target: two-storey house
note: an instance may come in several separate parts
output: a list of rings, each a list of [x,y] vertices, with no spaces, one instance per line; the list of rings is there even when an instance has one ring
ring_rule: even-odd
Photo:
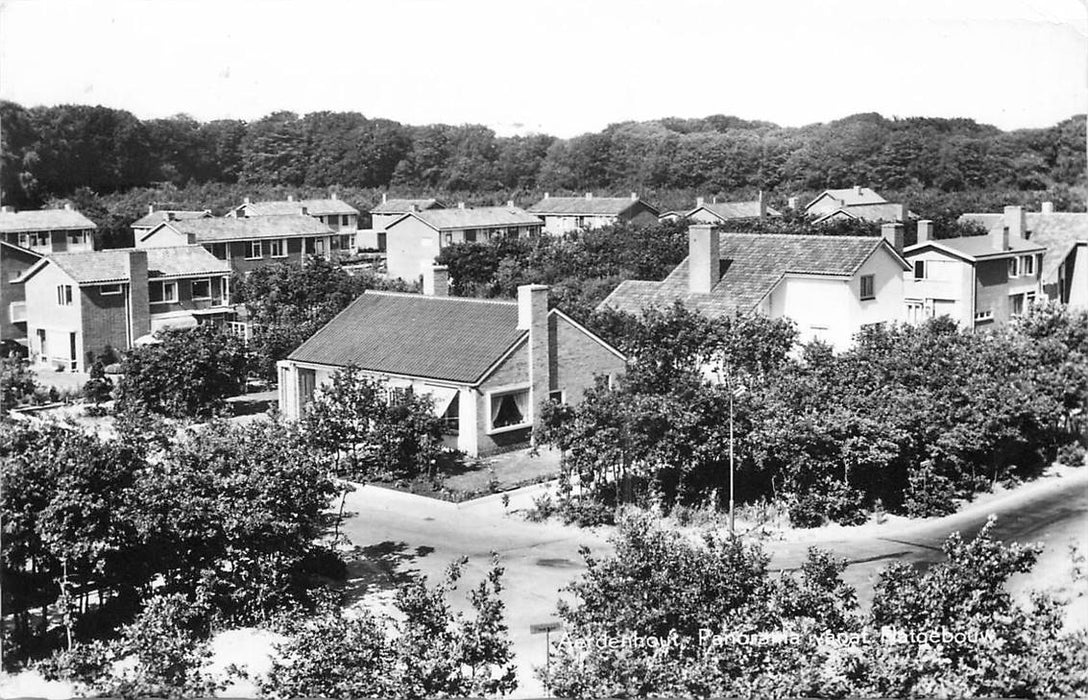
[[[1043,202],[1040,212],[1026,212],[1026,237],[1029,242],[1046,248],[1040,279],[1043,295],[1077,309],[1088,309],[1088,213],[1078,212],[1056,212],[1052,202]],[[972,221],[982,224],[991,234],[1004,225],[1004,214],[989,214],[967,213],[960,216],[960,221]]]
[[[433,399],[435,414],[445,419],[447,444],[473,456],[486,455],[529,444],[532,428],[540,423],[540,404],[549,400],[577,404],[599,376],[612,380],[625,370],[625,358],[620,352],[557,309],[548,309],[548,287],[540,285],[519,286],[517,301],[450,297],[443,295],[448,286],[444,268],[429,268],[427,274],[442,277],[425,281],[427,295],[367,291],[278,365],[280,411],[289,418],[297,418],[315,393],[337,370],[350,366],[384,382],[389,389],[428,395]]]
[[[821,223],[844,219],[857,220],[881,223],[902,223],[914,217],[904,204],[889,202],[871,188],[855,186],[851,188],[835,189],[828,189],[818,195],[804,207],[804,213],[815,218],[813,223]]]
[[[373,207],[369,212],[371,219],[371,228],[362,230],[359,235],[359,247],[372,249],[384,252],[387,248],[387,227],[408,213],[447,208],[445,204],[436,199],[430,198],[400,198],[390,199],[387,194],[383,192],[381,202]]]
[[[230,265],[197,246],[140,249],[118,249],[77,253],[60,253],[42,258],[19,279],[25,288],[30,357],[38,364],[65,371],[86,372],[97,358],[118,359],[117,353],[132,347],[137,340],[160,329],[193,327],[200,323],[227,323],[235,313],[229,302]]]
[[[904,292],[907,322],[920,322],[927,318],[946,315],[967,328],[1004,324],[1012,317],[1020,314],[1036,300],[1042,291],[1040,283],[1045,247],[1025,238],[1026,223],[1022,207],[1012,206],[1006,208],[1000,225],[993,228],[988,235],[934,240],[931,221],[918,222],[918,242],[904,250],[904,255],[911,265]]]
[[[587,192],[584,197],[552,197],[549,193],[545,193],[543,199],[530,206],[527,211],[540,217],[544,223],[544,231],[549,234],[560,235],[579,230],[588,230],[621,223],[632,223],[638,225],[656,223],[660,215],[658,209],[640,199],[637,193],[631,193],[630,197],[597,197]]]
[[[244,273],[260,267],[281,262],[301,263],[307,255],[327,257],[340,254],[341,238],[317,219],[299,213],[294,214],[209,218],[162,222],[135,241],[136,248],[174,247],[188,245],[202,246],[220,260],[227,261],[236,272]]]
[[[456,243],[481,243],[500,238],[521,238],[540,234],[542,227],[541,219],[509,203],[506,207],[465,208],[462,204],[455,208],[426,210],[409,212],[387,226],[387,268],[389,277],[412,281],[417,280],[426,268],[432,265],[435,258],[445,246]]]
[[[791,318],[797,325],[800,341],[821,340],[840,350],[850,346],[854,335],[865,325],[903,321],[903,272],[910,267],[901,255],[904,227],[892,224],[884,226],[884,237],[866,237],[728,233],[706,223],[689,226],[689,255],[662,281],[624,281],[599,306],[639,315],[648,308],[663,308],[679,301],[689,308],[713,318],[740,313],[758,313],[773,318]]]
[[[332,193],[328,199],[295,199],[293,195],[288,195],[286,200],[258,202],[251,202],[247,196],[241,205],[229,211],[226,216],[233,218],[241,218],[300,214],[312,217],[328,227],[332,232],[338,235],[337,249],[343,251],[353,251],[356,247],[356,235],[359,228],[359,210],[340,199],[336,193]]]
[[[0,240],[0,352],[4,352],[8,349],[1,347],[8,341],[15,342],[25,347],[27,343],[26,310],[24,285],[17,282],[27,270],[43,257],[40,253]]]
[[[196,210],[156,209],[153,204],[148,206],[148,213],[135,221],[131,225],[135,240],[141,238],[153,228],[166,221],[180,221],[204,218],[210,218],[212,215],[210,210]]]
[[[72,209],[70,205],[66,205],[61,209],[15,211],[9,206],[0,207],[0,240],[44,255],[58,252],[77,251],[89,251],[94,249],[93,231],[97,228],[92,221],[79,212]]]

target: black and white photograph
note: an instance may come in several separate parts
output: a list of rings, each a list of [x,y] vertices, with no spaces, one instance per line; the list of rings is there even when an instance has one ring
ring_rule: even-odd
[[[1088,1],[1048,0],[0,0],[0,698],[897,698],[1088,697]]]

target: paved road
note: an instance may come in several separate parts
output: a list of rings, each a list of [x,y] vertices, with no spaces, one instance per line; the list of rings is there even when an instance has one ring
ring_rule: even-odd
[[[366,486],[349,496],[346,510],[353,513],[343,528],[352,542],[365,550],[371,563],[355,567],[353,585],[356,593],[380,595],[409,570],[438,576],[452,559],[469,556],[462,588],[469,588],[484,575],[492,550],[498,553],[506,570],[504,600],[507,606],[507,619],[519,663],[519,695],[539,695],[543,692],[530,667],[543,664],[544,638],[528,634],[529,624],[551,620],[561,589],[585,570],[578,549],[583,546],[602,554],[610,548],[602,535],[556,524],[531,524],[516,516],[504,516],[498,502],[467,508]],[[959,531],[973,537],[991,512],[999,514],[998,537],[1023,542],[1042,541],[1058,551],[1048,560],[1052,566],[1063,561],[1065,542],[1076,537],[1088,544],[1088,470],[1062,479],[1034,484],[1001,499],[946,518],[870,537],[802,543],[769,542],[772,569],[791,569],[803,562],[808,546],[817,545],[849,560],[845,579],[858,589],[860,601],[869,600],[875,575],[890,561],[899,560],[927,564],[944,558],[939,547],[950,532]],[[457,607],[468,608],[463,598]]]

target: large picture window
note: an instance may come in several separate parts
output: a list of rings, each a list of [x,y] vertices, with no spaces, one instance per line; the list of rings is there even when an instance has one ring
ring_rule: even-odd
[[[491,431],[495,432],[529,427],[530,421],[529,388],[490,394],[489,414]]]

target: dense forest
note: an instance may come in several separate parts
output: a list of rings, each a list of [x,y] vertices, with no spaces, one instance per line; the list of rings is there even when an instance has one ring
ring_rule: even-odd
[[[406,193],[458,193],[469,202],[487,194],[531,198],[541,191],[640,192],[664,208],[686,205],[694,194],[749,196],[762,189],[778,200],[831,187],[865,184],[909,201],[960,202],[964,193],[1000,193],[983,201],[1019,201],[1029,204],[1040,198],[1016,195],[1042,191],[1062,209],[1083,209],[1086,187],[1086,118],[1081,114],[1048,128],[1005,131],[967,119],[889,118],[873,113],[795,128],[719,115],[698,119],[675,118],[613,124],[601,131],[564,140],[546,135],[501,137],[482,125],[408,125],[351,112],[274,113],[256,121],[222,120],[200,122],[185,115],[142,121],[127,111],[83,105],[26,108],[11,102],[0,102],[0,181],[4,203],[27,209],[81,192],[101,197],[138,188],[199,190],[213,184],[268,191],[273,188],[372,190],[394,189]]]

